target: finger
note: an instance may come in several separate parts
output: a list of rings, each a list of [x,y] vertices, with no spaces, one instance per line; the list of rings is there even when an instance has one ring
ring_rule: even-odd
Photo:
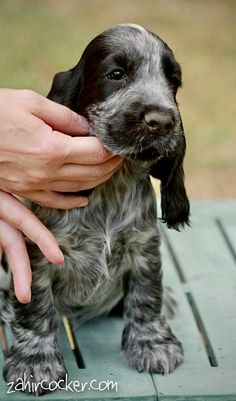
[[[13,196],[2,191],[0,191],[0,217],[5,221],[12,225],[20,231],[22,232],[38,246],[42,252],[51,263],[56,264],[60,264],[64,263],[64,258],[55,238],[53,235],[33,213],[25,206]]]
[[[57,147],[63,148],[64,154],[63,160],[64,164],[69,163],[81,164],[90,165],[102,163],[110,159],[114,156],[110,152],[105,149],[97,138],[93,137],[68,137],[68,136],[56,131],[52,131],[52,136],[54,133],[55,139],[53,138],[57,143]]]
[[[111,173],[116,171],[120,167],[124,160],[119,156],[115,156],[101,164],[94,165],[76,164],[65,164],[57,170],[57,180],[63,181],[64,180],[81,182],[82,181],[94,181],[103,177]]]
[[[3,251],[1,245],[0,248],[0,265],[1,263],[2,258],[3,254]]]
[[[96,179],[96,181],[85,181],[78,184],[78,182],[59,181],[55,181],[51,186],[53,187],[55,192],[57,195],[65,193],[67,193],[68,194],[64,195],[64,199],[68,198],[67,197],[71,196],[70,193],[74,193],[72,192],[78,193],[77,197],[78,196],[80,191],[82,191],[94,188],[106,181],[110,178],[112,177],[113,173],[110,173],[99,179]],[[76,207],[81,207],[85,206],[89,203],[88,202],[87,198],[83,198],[87,200],[86,203]],[[69,186],[70,190],[68,192],[68,183],[70,184]],[[47,202],[47,198],[45,198],[46,203]],[[64,202],[64,207],[65,205],[66,199]],[[51,202],[48,202],[48,206],[50,203]],[[48,207],[52,207],[53,206],[49,206]]]
[[[34,102],[31,103],[31,110],[33,114],[42,120],[49,125],[54,129],[67,134],[74,135],[84,135],[88,132],[89,124],[84,117],[79,115],[68,108],[64,106],[54,102],[42,96],[37,95]]]
[[[52,191],[31,191],[27,192],[16,193],[19,195],[42,206],[56,209],[60,209],[67,210],[86,206],[88,203],[88,198],[86,197],[75,195],[66,195],[62,194]],[[66,190],[61,192],[77,192],[77,190],[73,191],[71,188],[70,190],[66,189]],[[68,188],[68,181],[66,184],[66,188]],[[57,187],[56,183],[54,187]],[[52,184],[49,186],[52,187]]]
[[[13,276],[13,280],[15,292],[17,299],[22,303],[29,303],[31,299],[31,290],[32,274],[28,255],[24,240],[22,235],[19,231],[12,227],[4,221],[0,220],[0,240],[3,245],[4,243],[4,250],[6,254],[8,261],[12,271]]]
[[[79,181],[55,181],[49,185],[53,188],[54,191],[58,192],[76,192],[94,188],[110,179],[115,172],[120,168],[117,165],[116,169],[103,176],[99,178],[83,181],[77,182]],[[69,191],[68,190],[69,187]]]

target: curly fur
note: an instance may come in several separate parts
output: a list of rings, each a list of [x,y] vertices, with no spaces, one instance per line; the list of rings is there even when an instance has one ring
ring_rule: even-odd
[[[163,219],[169,227],[178,229],[188,222],[189,206],[184,185],[183,162],[185,151],[185,138],[180,115],[176,101],[176,92],[181,83],[181,70],[170,48],[156,35],[137,25],[125,24],[111,28],[97,37],[87,46],[78,65],[68,71],[56,75],[48,97],[87,117],[90,121],[90,135],[96,135],[107,149],[125,158],[123,165],[111,179],[93,190],[87,207],[69,211],[53,210],[30,204],[33,211],[54,234],[65,256],[65,265],[58,267],[51,266],[35,245],[29,242],[28,247],[33,274],[32,301],[29,305],[19,304],[11,289],[4,314],[11,325],[14,336],[14,343],[4,367],[4,377],[7,382],[16,381],[18,377],[33,377],[34,383],[43,379],[48,381],[59,380],[65,376],[66,371],[56,338],[59,314],[76,314],[80,323],[108,312],[124,297],[124,312],[125,326],[122,339],[122,348],[129,365],[139,371],[163,373],[172,372],[183,360],[183,348],[171,331],[162,313],[162,276],[160,252],[160,237],[156,223],[157,215],[155,195],[149,178],[150,174],[161,180]],[[35,393],[42,394],[40,388]]]

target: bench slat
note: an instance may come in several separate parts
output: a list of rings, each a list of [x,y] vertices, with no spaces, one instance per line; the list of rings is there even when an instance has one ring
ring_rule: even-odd
[[[177,370],[167,376],[140,374],[129,368],[121,353],[121,335],[123,327],[123,320],[115,317],[103,318],[91,322],[78,328],[76,320],[72,320],[74,340],[78,343],[86,368],[79,368],[75,355],[71,348],[63,324],[59,330],[59,341],[69,373],[70,380],[78,380],[83,384],[95,378],[97,384],[107,379],[118,383],[118,391],[96,391],[88,389],[84,392],[58,391],[43,397],[41,401],[73,401],[77,400],[86,401],[92,400],[101,401],[123,400],[130,401],[236,401],[236,315],[235,311],[236,299],[236,201],[218,202],[202,201],[192,203],[192,227],[179,234],[172,230],[164,229],[162,251],[164,283],[173,288],[180,305],[176,318],[169,321],[171,327],[183,344],[185,352],[185,361]],[[0,400],[10,399],[14,401],[35,401],[35,397],[18,393],[6,395],[7,388],[0,374]],[[207,353],[212,352],[219,366],[211,366]],[[0,349],[0,366],[4,361],[3,355]],[[7,328],[7,335],[12,342],[10,331]],[[211,346],[210,352],[208,341]]]
[[[212,278],[211,283],[207,280],[202,280],[191,284],[193,298],[199,311],[210,339],[218,361],[220,370],[222,368],[235,371],[235,383],[236,381],[236,357],[235,353],[236,349],[236,315],[235,311],[236,301],[236,276],[230,277]]]
[[[159,400],[198,401],[227,401],[236,400],[236,316],[235,312],[236,296],[236,273],[235,262],[231,252],[219,227],[217,221],[221,221],[231,243],[236,244],[232,240],[235,230],[236,202],[219,203],[195,202],[192,208],[192,227],[180,235],[173,231],[165,230],[165,235],[167,239],[167,249],[163,248],[163,258],[165,262],[164,270],[168,283],[172,283],[179,297],[179,286],[183,290],[182,298],[193,299],[200,317],[213,350],[219,366],[202,365],[202,361],[196,357],[196,353],[188,350],[188,343],[185,338],[185,334],[181,337],[185,350],[185,363],[172,374],[164,377],[153,375],[158,392]],[[176,333],[182,317],[178,315],[171,325]],[[181,302],[181,311],[187,316],[186,312],[183,308],[184,302]],[[192,309],[192,315],[195,320],[194,314]],[[195,342],[194,335],[191,339]]]
[[[74,320],[74,329],[82,354],[85,364],[87,368],[81,371],[81,380],[90,380],[94,378],[100,381],[107,379],[113,380],[118,383],[118,392],[112,394],[111,392],[103,393],[104,400],[109,400],[116,397],[120,400],[127,400],[131,399],[138,400],[157,400],[156,391],[152,381],[151,375],[136,372],[128,367],[121,353],[121,335],[123,327],[123,323],[122,318],[110,317],[108,318],[102,318],[91,322],[79,328],[77,326],[76,320]],[[93,397],[99,397],[99,393],[94,393]]]
[[[197,222],[193,216],[193,227],[185,229],[185,232],[180,233],[173,231],[166,231],[166,235],[169,243],[176,257],[179,262],[184,275],[187,281],[191,282],[199,279],[208,277],[209,279],[213,276],[222,276],[236,274],[235,264],[227,246],[219,230],[215,221],[211,219]]]
[[[180,282],[174,266],[165,244],[163,241],[162,248],[163,263],[164,285],[170,286],[174,291],[175,297],[179,304],[176,317],[172,319],[169,319],[169,323],[174,333],[183,344],[185,356],[184,365],[187,371],[193,365],[193,359],[199,370],[205,367],[209,367],[209,362],[202,340],[201,336],[196,326],[196,323],[184,291],[185,287]]]

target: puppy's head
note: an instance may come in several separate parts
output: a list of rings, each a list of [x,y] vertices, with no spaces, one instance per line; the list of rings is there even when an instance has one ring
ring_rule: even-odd
[[[106,148],[112,152],[121,155],[130,160],[149,164],[151,174],[161,180],[163,218],[170,227],[178,228],[180,224],[188,223],[189,207],[184,185],[183,169],[182,165],[185,152],[185,139],[180,115],[176,101],[176,95],[178,88],[181,84],[181,69],[170,48],[156,35],[137,25],[127,24],[113,27],[95,38],[86,48],[78,64],[70,70],[56,75],[48,98],[65,105],[88,118],[90,122],[90,134],[98,137]]]

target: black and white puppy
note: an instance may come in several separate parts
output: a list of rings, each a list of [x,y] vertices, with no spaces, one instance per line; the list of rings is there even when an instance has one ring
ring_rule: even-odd
[[[90,134],[100,139],[105,148],[116,154],[124,157],[124,164],[108,181],[93,190],[87,207],[69,211],[53,210],[31,204],[31,208],[50,230],[54,233],[65,256],[65,266],[53,267],[33,244],[28,244],[33,273],[32,302],[27,305],[20,304],[12,292],[9,296],[8,315],[14,336],[14,343],[4,366],[4,377],[7,382],[14,382],[23,375],[34,382],[60,380],[65,376],[66,371],[56,337],[59,314],[77,313],[80,322],[107,313],[124,297],[124,314],[125,324],[122,340],[122,349],[130,367],[146,372],[166,373],[171,372],[183,361],[183,348],[169,327],[162,312],[162,279],[161,260],[159,251],[160,239],[157,227],[156,200],[149,176],[153,176],[161,180],[161,194],[162,218],[170,228],[178,229],[188,223],[189,205],[184,185],[183,161],[185,152],[185,137],[176,99],[177,90],[181,83],[181,70],[170,48],[159,37],[140,26],[127,24],[113,27],[95,38],[86,48],[79,63],[71,70],[56,74],[48,98],[65,105],[90,120]]]

